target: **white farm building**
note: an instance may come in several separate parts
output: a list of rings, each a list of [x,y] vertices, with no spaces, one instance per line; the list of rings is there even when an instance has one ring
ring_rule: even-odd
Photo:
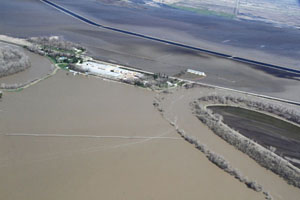
[[[111,67],[111,66],[99,63],[91,62],[85,62],[81,64],[81,68],[84,70],[88,71],[89,74],[100,75],[107,77],[114,78],[120,78],[121,75],[120,74],[113,71],[113,69],[116,67]]]
[[[205,77],[207,75],[203,72],[202,72],[190,69],[187,69],[187,72],[190,73],[201,76]]]
[[[81,64],[80,67],[84,70],[88,71],[89,74],[92,74],[106,77],[110,78],[119,79],[134,79],[143,76],[142,74],[138,72],[132,71],[126,69],[120,68],[120,66],[108,63],[93,62],[89,61]]]

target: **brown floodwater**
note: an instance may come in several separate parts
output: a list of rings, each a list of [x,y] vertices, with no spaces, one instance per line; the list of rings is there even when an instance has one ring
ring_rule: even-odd
[[[294,200],[298,200],[300,193],[300,189],[290,185],[280,177],[269,170],[262,167],[251,158],[234,147],[215,134],[194,115],[190,103],[203,96],[216,95],[226,96],[228,95],[246,98],[252,98],[256,101],[265,101],[265,103],[277,103],[279,102],[274,102],[237,93],[224,90],[220,90],[202,87],[197,87],[190,89],[180,89],[176,92],[163,95],[164,98],[162,103],[162,107],[165,111],[165,116],[172,121],[177,121],[178,128],[184,130],[189,135],[200,141],[202,144],[206,144],[209,150],[213,151],[222,156],[235,168],[236,168],[244,175],[253,180],[255,180],[262,185],[265,191],[269,191],[273,198],[279,200],[283,200],[287,199]],[[299,107],[287,105],[283,106],[291,106],[289,108],[299,111]],[[282,107],[284,103],[280,103]]]
[[[38,1],[32,0],[19,0],[13,1],[5,0],[1,8],[0,17],[4,19],[0,23],[0,33],[18,37],[45,36],[58,35],[87,47],[91,55],[96,58],[106,61],[113,61],[117,63],[149,71],[156,72],[165,73],[169,75],[173,75],[189,68],[205,72],[208,76],[200,82],[226,87],[298,101],[300,100],[299,86],[300,82],[289,77],[279,75],[266,68],[262,69],[252,67],[247,64],[238,63],[231,60],[206,55],[198,52],[135,37],[90,26]],[[230,38],[225,38],[215,37],[219,42],[212,42],[205,39],[207,36],[211,37],[212,33],[218,32],[219,36],[223,37],[223,32],[210,25],[213,21],[204,22],[193,27],[200,28],[200,30],[189,31],[191,27],[189,23],[183,22],[183,26],[180,31],[172,26],[179,24],[177,20],[171,20],[173,24],[171,27],[167,25],[170,20],[165,21],[162,17],[157,19],[158,23],[167,23],[162,26],[140,26],[132,25],[128,22],[123,24],[110,23],[94,15],[94,19],[98,22],[159,37],[172,35],[172,40],[181,42],[209,49],[227,53],[242,57],[256,59],[259,57],[264,61],[279,65],[281,60],[283,66],[292,66],[300,64],[296,58],[289,62],[286,56],[263,52],[262,49],[242,47],[235,48],[229,45],[225,45],[221,42]],[[294,44],[298,37],[292,30],[292,33],[278,31],[276,37],[285,39],[273,41],[279,43],[275,45],[270,41],[270,49],[277,47],[282,48],[279,52],[298,52],[285,47],[288,45]],[[97,14],[102,15],[106,13],[108,18],[110,16],[116,20],[126,18],[126,13],[121,13],[124,8],[118,7],[100,6],[98,3],[98,8],[104,9],[105,12],[93,12],[92,15]],[[249,29],[245,28],[241,30],[246,38],[239,40],[232,40],[238,43],[243,42],[252,45],[261,31],[260,26],[254,24],[252,33],[248,35]],[[76,3],[81,4],[77,9],[88,11],[88,7],[95,1],[90,1],[85,5],[81,7],[87,1],[64,1],[63,3],[73,8]],[[137,12],[133,11],[134,19],[140,21],[139,16],[144,12]],[[266,37],[273,28],[264,26]],[[226,22],[229,33],[232,34],[231,23]],[[118,15],[107,12],[111,9]],[[214,29],[214,30],[207,29],[207,24]],[[147,22],[151,22],[152,18],[148,18]],[[193,34],[202,34],[197,37]],[[22,13],[18,12],[22,8]],[[239,35],[239,30],[235,32]],[[257,42],[264,42],[260,40]]]
[[[152,105],[154,97],[158,94],[148,90],[110,81],[104,81],[98,78],[83,76],[74,76],[69,72],[59,70],[57,74],[20,92],[5,92],[0,103],[0,199],[10,200],[19,199],[43,200],[58,199],[70,200],[83,199],[196,199],[202,198],[207,199],[263,199],[263,195],[250,189],[208,161],[204,155],[177,135],[174,129],[160,114]],[[148,136],[155,137],[169,137],[164,139],[152,139]],[[146,137],[142,139],[131,139],[127,137]]]

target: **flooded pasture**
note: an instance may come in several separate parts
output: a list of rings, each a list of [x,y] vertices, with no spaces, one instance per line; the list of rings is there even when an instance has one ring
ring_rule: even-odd
[[[250,189],[208,161],[205,156],[192,146],[179,137],[174,128],[164,119],[152,104],[156,93],[144,89],[87,76],[77,76],[60,70],[57,74],[41,82],[19,92],[4,93],[3,98],[0,103],[0,198],[8,200],[17,199],[70,199],[74,200],[86,198],[127,199],[141,199],[150,197],[156,199],[198,199],[200,195],[206,199],[226,198],[231,199],[263,199],[263,195]]]
[[[160,43],[90,26],[38,1],[31,0],[21,1],[11,1],[5,0],[4,6],[0,8],[1,10],[0,15],[4,20],[0,24],[0,33],[21,37],[27,37],[43,35],[59,35],[74,42],[79,43],[88,48],[90,55],[96,58],[106,61],[110,61],[153,72],[165,73],[169,75],[173,75],[189,68],[205,72],[208,76],[200,81],[205,83],[237,89],[249,92],[253,92],[263,94],[299,101],[300,97],[299,86],[299,81],[289,74],[283,75],[274,73],[269,70],[264,70],[258,69],[248,64],[239,63],[228,59],[224,59],[200,53],[195,51]],[[156,29],[161,31],[161,34],[173,35],[175,41],[179,41],[191,44],[195,44],[199,43],[200,47],[207,48],[209,41],[196,37],[190,37],[188,32],[177,31],[167,25],[162,29]],[[259,51],[252,57],[257,59],[258,55],[266,57],[278,64],[282,61],[287,61],[286,56],[275,56],[271,54],[268,56],[263,52],[253,49],[252,48],[251,52]],[[245,48],[241,49],[239,48],[228,53],[238,56],[237,52],[244,52],[245,54],[239,56],[250,58],[252,54]],[[111,6],[99,4],[99,9],[111,9],[115,12],[125,9],[117,6]],[[279,37],[282,38],[296,38],[294,31],[278,31],[279,36],[292,34],[292,37]],[[137,30],[144,30],[148,35],[158,36],[143,26],[136,26]],[[64,1],[60,2],[72,9],[75,5],[82,3],[76,1],[73,5],[68,1]],[[124,23],[123,25],[117,27],[136,31],[129,24]],[[286,66],[293,66],[298,63],[295,59],[287,64]],[[141,15],[140,11],[130,9],[125,12],[132,12]],[[94,19],[98,22],[107,22],[94,15]],[[210,43],[215,46],[214,50],[219,51],[219,46],[215,43]],[[83,8],[86,12],[90,7],[89,1],[87,1],[88,5]],[[24,10],[21,14],[16,11],[20,9]],[[231,50],[230,45],[223,49]],[[109,25],[115,25],[118,23],[105,23]],[[190,41],[181,41],[180,37]],[[206,25],[197,24],[198,28]],[[83,10],[79,13],[87,14]],[[195,31],[199,34],[203,31]],[[42,20],[31,20],[37,18]],[[163,19],[160,17],[158,23]],[[188,30],[186,27],[181,30]],[[278,44],[280,46],[284,49],[286,48]]]

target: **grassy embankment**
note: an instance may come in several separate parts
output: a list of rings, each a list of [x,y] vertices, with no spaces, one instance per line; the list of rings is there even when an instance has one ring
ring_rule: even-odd
[[[258,112],[238,107],[226,106],[209,106],[208,108],[213,110],[213,111],[222,115],[230,116],[233,118],[237,118],[237,119],[241,118],[246,120],[248,121],[252,121],[252,123],[246,123],[249,125],[247,128],[250,132],[252,128],[253,130],[257,130],[258,126],[259,125],[263,125],[267,127],[272,128],[272,132],[275,133],[288,137],[293,139],[300,140],[300,127],[292,124],[283,120]],[[232,121],[234,128],[236,123]],[[277,132],[280,130],[286,130],[283,132]],[[256,126],[253,127],[249,126],[252,124]]]
[[[205,15],[212,15],[217,16],[224,17],[232,19],[235,17],[233,14],[223,12],[219,12],[206,9],[201,8],[197,8],[182,6],[174,4],[170,4],[167,6],[171,6],[170,7],[178,9],[192,12]]]
[[[276,135],[271,132],[266,135],[264,141],[268,141],[267,146],[272,145],[268,149],[258,143],[244,136],[240,133],[226,124],[226,117],[223,118],[221,114],[216,114],[206,106],[209,105],[224,105],[237,106],[268,114],[277,117],[282,118],[293,123],[300,124],[300,115],[296,112],[281,105],[280,106],[262,101],[255,101],[248,98],[216,95],[211,95],[209,96],[204,96],[195,101],[191,104],[194,113],[197,118],[206,125],[217,135],[253,159],[263,167],[277,174],[287,181],[290,184],[300,188],[300,172],[298,168],[277,154],[279,150],[289,154],[286,148],[281,148],[282,146],[272,143],[275,139],[277,140],[276,144],[286,143],[285,147],[294,144],[293,142]],[[256,134],[259,138],[263,136],[261,133],[264,133],[270,129],[268,124],[268,128],[264,127],[261,132]],[[246,122],[247,126],[243,124],[241,128],[248,130],[249,123]],[[236,125],[240,125],[242,120],[240,118],[238,124],[236,119],[233,119]],[[254,126],[257,130],[263,124],[259,121],[259,126]],[[250,132],[252,137],[257,131],[255,130]],[[286,132],[285,130],[278,129],[279,131]],[[298,149],[299,145],[295,144],[296,148]],[[275,148],[270,148],[274,144]]]
[[[300,126],[291,123],[281,119],[259,112],[243,108],[238,107],[226,106],[208,106],[208,109],[210,109],[214,112],[223,116],[224,123],[234,129],[239,131],[243,135],[257,142],[267,148],[271,150],[278,155],[286,159],[286,157],[298,160],[300,159],[300,147],[299,149],[300,141]],[[292,160],[291,163],[295,166],[299,168],[300,164]]]

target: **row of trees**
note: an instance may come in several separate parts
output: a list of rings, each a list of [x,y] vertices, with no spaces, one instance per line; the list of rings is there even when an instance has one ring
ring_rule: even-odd
[[[246,177],[242,175],[240,171],[237,169],[232,167],[228,161],[223,157],[214,152],[209,150],[206,146],[207,145],[202,144],[197,140],[191,136],[187,135],[184,131],[185,130],[177,129],[177,132],[187,141],[192,144],[203,153],[204,153],[207,158],[213,163],[226,172],[233,176],[241,182],[245,184],[250,188],[258,192],[262,192],[262,186],[255,181],[250,180]]]
[[[215,95],[211,95],[209,96],[205,96],[198,99],[201,103],[201,101],[210,102],[216,104],[229,104],[242,105],[248,108],[255,109],[255,110],[267,112],[278,116],[290,121],[293,122],[300,124],[300,114],[298,113],[294,110],[286,108],[286,107],[275,105],[274,104],[255,101],[240,97],[226,96]]]
[[[18,47],[14,47],[7,45],[3,45],[5,46],[0,46],[0,77],[1,77],[13,74],[24,70],[30,67],[31,65],[30,60],[26,54],[19,48]]]
[[[183,130],[178,127],[177,123],[166,118],[172,126],[174,126],[178,134],[185,140],[194,146],[203,153],[204,153],[208,160],[210,161],[223,170],[229,174],[255,191],[259,192],[263,191],[264,195],[265,195],[266,199],[270,200],[272,199],[271,195],[267,192],[263,190],[262,186],[258,183],[256,181],[250,180],[245,176],[237,169],[232,167],[228,161],[223,157],[212,151],[208,149],[206,145],[201,143],[200,141],[189,135]],[[160,102],[161,104],[161,99],[157,98],[153,101],[153,106],[157,108],[161,113],[163,115],[164,115],[164,111],[161,107]],[[217,119],[218,122],[221,119]]]
[[[56,36],[51,36],[53,37],[32,37],[28,39],[27,39],[30,43],[35,44],[42,45],[40,46],[47,47],[54,47],[59,49],[71,51],[75,49],[74,48],[82,50],[84,50],[85,49],[78,44],[68,41],[64,40],[60,37]]]
[[[56,50],[49,47],[45,47],[41,48],[39,45],[33,44],[35,45],[27,46],[26,47],[27,49],[32,52],[43,56],[47,55],[54,58],[59,57],[75,57],[75,53],[71,52],[67,52],[61,51]]]
[[[50,37],[37,37],[29,38],[28,40],[32,45],[25,47],[30,51],[36,53],[43,56],[48,56],[55,60],[55,62],[60,63],[73,63],[82,62],[83,60],[80,56],[76,55],[78,50],[84,51],[85,49],[78,44],[63,40],[62,38],[54,36]]]
[[[201,97],[198,101],[193,101],[192,105],[194,109],[194,113],[200,121],[201,121],[205,124],[216,134],[232,145],[252,158],[262,166],[272,171],[285,179],[288,183],[300,188],[300,170],[298,169],[287,161],[272,152],[240,134],[236,131],[232,129],[222,122],[220,115],[216,115],[209,109],[203,106],[203,101],[208,101],[208,99],[217,103],[221,103],[216,96]],[[231,101],[231,97],[224,99]]]

